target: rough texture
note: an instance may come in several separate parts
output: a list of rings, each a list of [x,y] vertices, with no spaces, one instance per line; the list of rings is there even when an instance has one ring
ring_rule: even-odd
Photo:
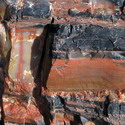
[[[125,7],[125,1],[123,0],[57,0],[0,0],[0,55],[0,125],[24,125],[22,124],[30,125],[70,125],[124,125],[125,121],[125,93],[124,89],[125,79],[125,13],[124,5]]]

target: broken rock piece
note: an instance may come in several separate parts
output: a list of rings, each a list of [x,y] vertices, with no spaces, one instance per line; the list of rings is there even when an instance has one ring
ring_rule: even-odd
[[[52,7],[50,3],[46,0],[36,0],[38,1],[31,0],[17,1],[19,0],[13,1],[7,0],[8,5],[12,6],[11,7],[9,11],[11,12],[11,18],[14,19],[12,18],[21,19],[30,19],[43,18],[47,18],[51,15],[51,11]]]

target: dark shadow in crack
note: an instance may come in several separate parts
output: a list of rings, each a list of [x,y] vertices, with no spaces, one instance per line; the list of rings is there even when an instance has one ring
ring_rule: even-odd
[[[6,72],[6,59],[4,55],[5,50],[4,52],[5,48],[5,42],[4,44],[5,41],[1,38],[4,36],[0,36],[0,108],[1,112],[0,110],[1,116],[0,121],[0,125],[4,125],[5,113],[4,114],[3,102],[3,98],[2,98],[4,93],[5,79],[7,73]]]
[[[80,115],[75,114],[74,116],[74,120],[72,121],[70,121],[70,125],[82,125],[82,121],[81,120]]]
[[[0,85],[1,83],[0,88],[0,102],[1,112],[1,116],[0,125],[4,125],[5,113],[4,112],[3,104],[3,100],[2,96],[3,98],[4,88],[4,82],[5,84],[4,73],[3,68],[0,67]]]
[[[47,100],[43,94],[42,96],[42,90],[47,89],[47,81],[49,74],[50,71],[52,66],[52,44],[54,39],[54,35],[58,29],[58,25],[49,24],[45,26],[43,31],[41,35],[35,39],[31,49],[31,59],[30,66],[32,73],[33,78],[34,76],[35,88],[33,90],[33,97],[35,98],[36,104],[40,112],[44,119],[44,121],[46,125],[50,125],[51,121],[53,120],[52,115],[51,115],[49,106],[46,104],[48,104]]]
[[[104,101],[104,106],[103,113],[105,117],[108,117],[108,108],[110,103],[110,99],[109,96],[107,96],[105,102]]]
[[[11,30],[8,25],[6,21],[4,21],[6,20],[2,21],[3,26],[4,24],[6,35],[6,40],[4,44],[4,51],[3,58],[5,55],[5,77],[9,77],[8,70],[9,70],[9,66],[11,54],[11,47],[12,49],[11,40]]]

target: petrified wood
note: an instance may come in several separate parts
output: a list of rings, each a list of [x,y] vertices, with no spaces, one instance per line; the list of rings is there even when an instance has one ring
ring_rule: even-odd
[[[125,0],[71,0],[73,1],[65,0],[17,0],[0,0],[0,21],[1,19],[0,28],[0,96],[1,116],[0,125],[18,125],[22,124],[37,125],[115,125],[125,125],[125,90],[124,92],[125,79],[125,12],[124,8],[125,4]]]

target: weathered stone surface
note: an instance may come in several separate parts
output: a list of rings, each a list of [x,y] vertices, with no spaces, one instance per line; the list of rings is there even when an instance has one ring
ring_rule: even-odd
[[[32,19],[37,18],[35,19],[40,18],[46,18],[50,17],[51,13],[52,5],[46,0],[36,0],[38,1],[31,0],[33,1],[29,0],[30,1],[24,0],[1,0],[0,3],[1,1],[0,10],[0,20],[3,19],[7,20],[14,19],[18,20],[19,19]]]
[[[36,23],[32,25],[22,22],[18,22],[16,27],[12,24],[9,25],[11,30],[11,38],[12,46],[10,62],[9,67],[9,77],[11,81],[6,80],[7,84],[9,88],[6,92],[3,98],[6,121],[12,122],[23,123],[35,124],[39,125],[44,124],[88,124],[90,120],[95,124],[117,124],[120,118],[121,125],[124,121],[124,93],[119,92],[115,91],[105,91],[103,97],[100,91],[106,89],[123,89],[125,79],[124,72],[125,72],[124,67],[124,50],[123,45],[121,49],[118,44],[124,45],[124,41],[117,42],[116,39],[124,39],[124,27],[121,28],[112,26],[113,27],[108,27],[104,25],[84,24],[63,24],[43,25]],[[51,93],[44,93],[43,89],[48,89]],[[75,91],[82,92],[77,94]],[[119,117],[118,121],[115,117]],[[14,106],[14,109],[10,108]],[[58,91],[57,93],[53,91]]]
[[[2,3],[4,3],[2,6],[3,13],[0,15],[4,15],[4,14],[6,10],[6,19],[12,18],[13,19],[33,19],[44,18],[48,18],[51,16],[55,17],[58,21],[59,18],[63,18],[71,16],[74,16],[89,17],[95,18],[103,20],[116,22],[120,19],[124,19],[123,14],[124,16],[124,1],[122,0],[119,1],[115,0],[116,1],[108,0],[85,0],[81,1],[77,0],[70,1],[70,2],[66,0],[60,1],[62,0],[38,0],[36,1],[32,0],[26,1],[28,0],[5,0],[7,1],[1,0]],[[52,11],[52,15],[51,13]]]
[[[77,124],[79,123],[85,125],[90,121],[93,123],[98,124],[102,124],[106,125],[111,124],[116,125],[120,123],[120,124],[124,124],[124,104],[125,94],[124,92],[120,92],[120,99],[119,96],[118,91],[110,91],[104,90],[102,91],[94,92],[90,91],[74,92],[52,92],[47,94],[48,96],[45,95],[45,97],[53,108],[50,110],[53,115],[53,122],[50,124],[62,124],[69,123]],[[3,99],[6,118],[6,121],[13,122],[23,123],[30,124],[36,124],[40,125],[44,124],[44,121],[35,104],[35,102],[33,98],[26,98],[24,94],[21,98],[21,96],[11,95],[4,95]],[[62,106],[60,108],[53,103],[58,102],[59,101],[57,105],[61,104]],[[60,103],[59,99],[61,99],[61,103]]]
[[[55,41],[53,46],[54,50],[61,51],[68,51],[80,49],[81,51],[90,50],[107,51],[114,51],[112,50],[119,51],[124,51],[124,43],[125,39],[124,33],[125,35],[125,29],[120,29],[117,27],[114,28],[101,26],[99,25],[86,24],[83,24],[79,25],[60,25],[60,29],[57,33],[56,38],[55,36]]]
[[[60,25],[58,32],[55,35],[55,39],[53,43],[53,58],[55,58],[55,60],[52,67],[47,84],[47,85],[49,89],[60,90],[65,90],[69,91],[87,89],[99,89],[110,88],[110,90],[113,86],[120,88],[124,83],[124,76],[122,79],[121,73],[122,73],[124,69],[122,66],[122,72],[120,66],[118,69],[119,62],[124,63],[124,42],[125,40],[117,42],[118,41],[115,40],[120,38],[124,39],[124,36],[122,34],[124,31],[124,29],[112,28],[110,26],[110,28],[103,26],[88,24],[83,24],[78,25]],[[121,76],[118,81],[118,76]],[[113,74],[114,68],[117,73],[115,71]],[[122,46],[120,47],[120,42]],[[119,81],[120,80],[121,80],[120,84]],[[56,85],[56,89],[54,89],[55,87]]]
[[[17,89],[20,91],[21,89],[20,87],[22,86],[22,90],[23,88],[27,89],[24,91],[27,91],[31,93],[34,86],[34,79],[32,75],[32,71],[30,70],[34,69],[34,71],[37,70],[38,67],[41,54],[41,52],[39,46],[45,41],[42,41],[40,36],[43,31],[43,26],[36,28],[31,27],[27,28],[28,27],[20,28],[14,28],[14,26],[11,30],[12,34],[11,33],[12,39],[12,45],[11,58],[9,70],[10,78],[15,82],[16,82]],[[22,85],[19,87],[18,83],[19,84]],[[32,63],[34,64],[32,66],[31,62]],[[34,53],[32,52],[33,50],[34,52]],[[12,70],[15,69],[17,70]],[[32,59],[32,62],[31,61]]]
[[[96,25],[90,24],[82,24],[78,25],[53,25],[52,30],[47,32],[50,34],[54,32],[53,36],[46,36],[49,37],[48,41],[53,42],[52,47],[52,53],[50,50],[46,53],[48,57],[47,56],[45,63],[48,68],[47,62],[49,57],[52,59],[50,63],[53,63],[53,66],[49,69],[45,69],[44,73],[48,70],[51,70],[47,84],[48,85],[42,85],[46,88],[53,89],[57,86],[56,90],[65,89],[69,90],[96,89],[102,89],[115,87],[120,89],[124,83],[124,58],[125,60],[124,54],[124,28],[120,29],[116,28],[110,28],[103,26]],[[32,26],[19,28],[19,27],[16,28],[12,26],[12,45],[11,58],[9,70],[10,77],[15,83],[16,88],[20,91],[20,87],[26,91],[31,93],[34,86],[34,79],[38,81],[37,74],[37,70],[40,64],[41,53],[45,54],[44,53],[43,47],[46,37],[44,25]],[[122,41],[117,42],[118,39],[123,39]],[[95,71],[94,68],[98,68]],[[18,70],[12,70],[16,68]],[[118,72],[114,72],[114,68],[116,71]],[[41,79],[41,75],[38,77]],[[50,44],[49,48],[52,46]],[[108,79],[109,74],[111,74]],[[122,45],[120,48],[120,44]],[[119,80],[121,81],[119,84]],[[60,81],[60,83],[57,82]]]
[[[124,91],[125,77],[125,23],[124,19],[125,11],[124,7],[125,5],[125,0],[73,0],[71,1],[65,0],[7,0],[1,0],[0,9],[0,55],[0,105],[1,109],[0,111],[1,125],[8,125],[21,125],[25,124],[30,125],[101,125],[124,125],[125,121],[125,93]]]

